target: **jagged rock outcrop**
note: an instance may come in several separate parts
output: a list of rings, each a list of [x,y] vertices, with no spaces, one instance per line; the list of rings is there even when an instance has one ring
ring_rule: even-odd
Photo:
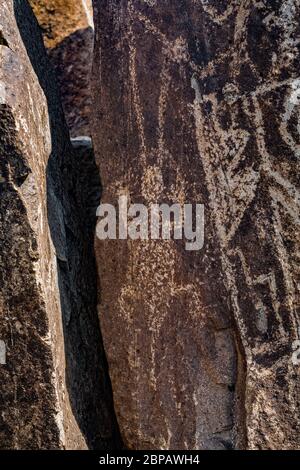
[[[95,220],[95,209],[86,212],[87,204],[97,206],[100,193],[100,184],[89,142],[71,144],[56,86],[55,78],[50,66],[36,20],[26,0],[0,0],[0,390],[0,449],[82,449],[86,448],[111,449],[118,445],[119,439],[113,411],[110,387],[102,345],[96,309],[96,271],[93,252],[93,239]]]
[[[31,5],[42,29],[45,44],[59,84],[63,106],[70,131],[73,137],[86,135],[90,135],[90,119],[91,97],[89,83],[92,60],[94,33],[93,24],[92,0],[30,0]]]
[[[104,190],[103,202],[117,204],[119,194],[127,195],[131,203],[203,203],[205,207],[205,243],[202,251],[186,252],[182,241],[95,241],[101,287],[100,317],[112,382],[116,412],[125,443],[129,448],[190,449],[242,448],[257,449],[292,449],[300,446],[299,367],[292,363],[293,341],[299,337],[299,257],[299,111],[300,93],[298,33],[299,1],[218,1],[94,0],[96,37],[93,88],[95,106],[93,137]]]

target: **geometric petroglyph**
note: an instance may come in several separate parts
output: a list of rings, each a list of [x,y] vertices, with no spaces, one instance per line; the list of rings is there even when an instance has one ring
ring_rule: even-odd
[[[126,267],[119,275],[115,266],[101,274],[101,248],[98,253],[106,316],[100,313],[115,395],[115,404],[127,445],[193,448],[219,448],[220,444],[233,447],[246,446],[235,441],[231,430],[244,421],[235,409],[233,423],[225,417],[227,410],[233,407],[234,397],[222,396],[219,409],[207,394],[218,396],[221,381],[212,371],[220,368],[216,323],[237,337],[234,353],[240,376],[235,385],[247,411],[247,423],[242,424],[242,433],[248,434],[248,448],[288,448],[299,443],[299,434],[291,426],[300,416],[294,367],[291,360],[293,340],[297,339],[299,320],[299,288],[296,284],[299,246],[299,198],[300,114],[299,41],[295,35],[300,6],[298,1],[289,0],[276,7],[272,2],[192,0],[166,2],[129,0],[108,15],[115,29],[111,30],[102,21],[103,35],[112,35],[117,47],[113,52],[100,44],[101,60],[97,65],[103,76],[97,114],[112,134],[103,154],[99,137],[99,162],[108,194],[114,198],[116,186],[125,188],[133,199],[142,197],[148,202],[165,199],[173,201],[179,193],[181,200],[205,201],[207,214],[205,253],[189,258],[175,242],[168,249],[163,245],[114,247],[108,255],[114,257],[116,249]],[[128,378],[117,363],[118,347],[111,339],[117,323],[122,330],[121,351],[131,366]],[[147,403],[152,403],[152,422],[159,423],[159,431],[144,421],[149,411]],[[193,414],[186,408],[184,386],[193,398]],[[113,281],[118,287],[118,300],[105,293]],[[118,77],[109,84],[105,77],[106,63]],[[126,127],[125,137],[115,125],[117,111]],[[230,346],[224,347],[225,364],[234,376],[230,363]],[[167,385],[171,410],[161,388]],[[189,426],[184,419],[185,412],[190,420]],[[217,292],[223,292],[223,304]],[[181,439],[175,438],[179,428]]]

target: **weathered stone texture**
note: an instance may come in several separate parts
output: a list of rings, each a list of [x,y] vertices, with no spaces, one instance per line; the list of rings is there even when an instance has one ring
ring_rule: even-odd
[[[0,16],[1,31],[10,47],[0,46],[1,62],[0,66],[1,114],[0,128],[1,162],[0,204],[1,286],[0,306],[1,316],[1,338],[5,343],[7,352],[6,365],[1,366],[1,431],[0,448],[61,448],[65,445],[64,427],[62,409],[68,409],[68,405],[63,403],[64,362],[63,339],[56,271],[56,260],[47,222],[47,207],[46,169],[51,147],[51,135],[48,116],[47,102],[30,63],[15,20],[13,1],[1,1]],[[70,418],[70,430],[74,439],[80,440],[80,433]]]
[[[92,4],[91,0],[30,0],[30,3],[42,29],[45,44],[47,49],[58,80],[64,111],[71,136],[90,135],[89,121],[91,102],[91,97],[89,83],[92,60],[94,35],[93,24]]]
[[[66,38],[79,29],[85,29],[93,24],[92,5],[91,0],[29,0],[30,3],[41,27],[43,32],[45,44],[48,49],[52,49],[62,42]]]
[[[56,74],[59,86],[66,118],[71,136],[87,136],[91,135],[90,124],[91,103],[90,76],[92,63],[94,32],[92,26],[85,29],[79,29],[66,38],[56,47],[49,51],[49,55]]]
[[[299,110],[300,92],[299,63],[299,1],[193,1],[94,0],[96,36],[93,87],[95,107],[93,136],[104,189],[103,202],[116,203],[120,194],[127,194],[133,203],[189,202],[205,204],[205,247],[199,252],[186,252],[181,242],[95,241],[101,287],[100,319],[110,370],[117,416],[126,445],[131,448],[189,449],[245,447],[252,449],[292,449],[300,446],[299,368],[292,363],[292,344],[299,334],[299,164]]]
[[[0,339],[1,343],[0,372],[0,449],[83,449],[88,448],[111,449],[118,445],[118,432],[115,422],[111,399],[110,383],[107,374],[96,310],[96,274],[92,244],[95,216],[87,212],[82,190],[89,201],[93,198],[96,206],[100,188],[99,178],[92,177],[93,167],[91,148],[87,149],[85,159],[76,147],[73,151],[59,98],[54,76],[49,63],[36,20],[26,0],[0,0],[0,190]],[[93,185],[91,190],[85,180],[86,173]],[[80,165],[86,163],[84,171]]]

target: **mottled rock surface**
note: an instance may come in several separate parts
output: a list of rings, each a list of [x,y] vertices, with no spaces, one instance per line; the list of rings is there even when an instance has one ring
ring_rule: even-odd
[[[9,46],[0,46],[1,61],[0,70],[0,98],[1,122],[0,126],[1,164],[0,202],[1,290],[0,301],[1,323],[1,338],[6,344],[6,364],[1,366],[1,431],[0,448],[61,448],[69,437],[81,442],[80,433],[72,418],[69,403],[64,403],[63,393],[64,373],[64,349],[59,294],[57,282],[55,249],[52,244],[47,220],[47,202],[46,169],[51,149],[51,134],[46,100],[30,62],[16,23],[12,1],[1,1],[0,16],[1,31]],[[64,424],[63,409],[67,412],[70,430],[67,436],[63,436]]]
[[[46,48],[52,49],[77,30],[84,29],[93,24],[92,2],[89,0],[81,0],[77,1],[73,0],[29,0],[35,14],[42,29]]]
[[[0,272],[0,449],[83,449],[88,448],[111,449],[118,445],[119,439],[112,404],[110,387],[102,345],[96,309],[96,271],[93,253],[93,239],[95,215],[87,211],[83,194],[96,205],[100,189],[99,177],[93,177],[94,167],[90,145],[84,149],[71,145],[53,73],[51,69],[35,17],[26,0],[0,0]],[[86,178],[94,184],[88,186]]]
[[[117,417],[125,443],[129,448],[192,449],[248,448],[253,449],[291,449],[300,447],[299,367],[292,364],[292,343],[298,338],[299,306],[299,119],[300,84],[299,71],[299,1],[218,1],[94,0],[96,37],[93,85],[95,108],[93,136],[103,184],[103,202],[116,204],[119,194],[125,194],[135,203],[189,202],[205,204],[205,246],[200,252],[187,252],[180,241],[95,241],[101,287],[100,317],[112,382]]]
[[[63,106],[68,126],[72,136],[90,135],[90,129],[89,122],[90,118],[91,98],[89,83],[92,60],[94,34],[93,25],[92,0],[30,0],[31,5],[41,27],[46,47],[48,51],[53,68],[54,67],[60,90]]]

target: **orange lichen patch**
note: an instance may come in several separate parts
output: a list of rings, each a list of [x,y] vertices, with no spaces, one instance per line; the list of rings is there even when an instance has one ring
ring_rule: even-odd
[[[30,0],[31,5],[41,27],[43,29],[46,48],[52,48],[54,47],[71,34],[79,29],[85,28],[91,25],[92,17],[92,9],[91,0]]]

